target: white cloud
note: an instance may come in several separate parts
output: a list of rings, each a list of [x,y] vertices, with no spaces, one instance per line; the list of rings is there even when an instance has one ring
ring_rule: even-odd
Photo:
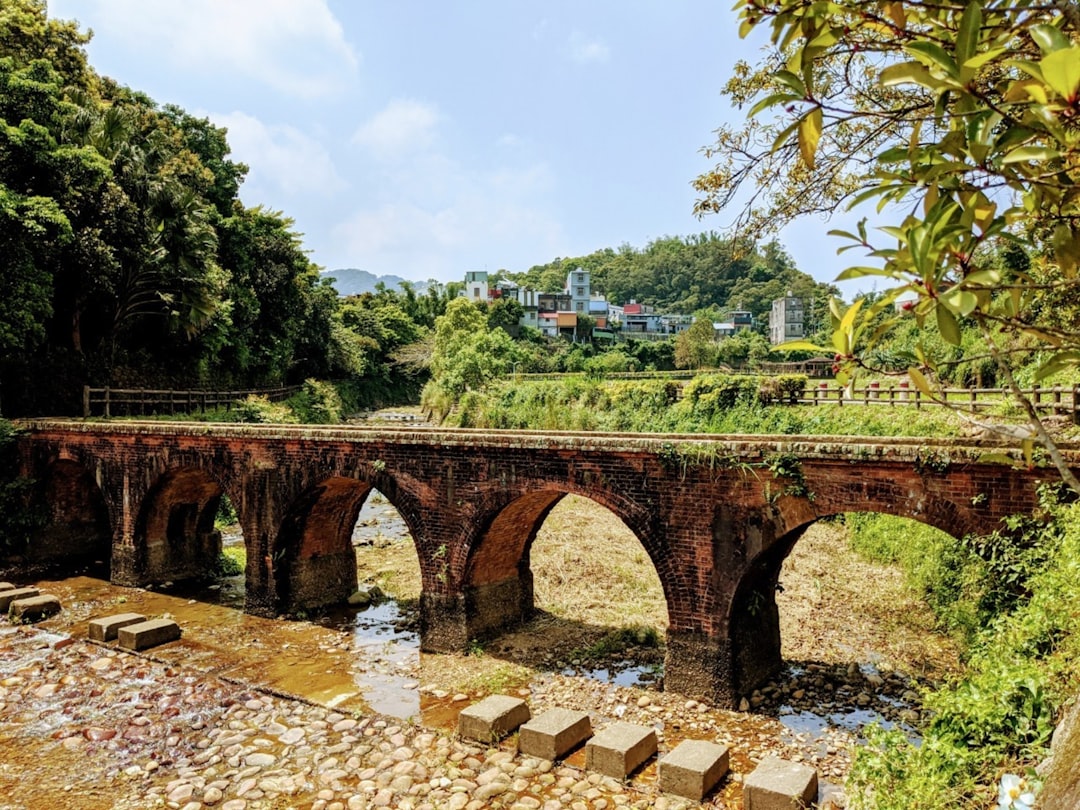
[[[569,53],[572,60],[581,64],[590,63],[605,63],[609,61],[610,55],[610,50],[606,43],[599,39],[586,37],[582,32],[576,30],[571,33],[568,43]]]
[[[381,273],[394,272],[413,279],[459,280],[467,269],[483,266],[489,261],[518,269],[513,262],[533,262],[535,256],[556,255],[564,242],[563,230],[550,211],[544,208],[538,197],[553,184],[548,169],[541,165],[518,170],[503,169],[487,174],[471,174],[447,162],[445,177],[432,179],[438,186],[455,188],[451,197],[437,201],[416,194],[414,200],[396,200],[358,210],[333,230],[338,254],[348,256],[348,264]]]
[[[434,106],[407,99],[399,99],[391,102],[356,131],[352,141],[368,149],[379,159],[396,158],[429,148],[435,141],[435,129],[440,117]]]
[[[240,111],[224,115],[210,114],[213,123],[228,128],[228,141],[232,149],[232,159],[248,164],[250,168],[249,183],[258,189],[277,189],[287,194],[321,193],[341,190],[347,185],[338,173],[328,152],[320,142],[289,125],[269,125],[250,115]]]
[[[264,83],[285,94],[307,98],[330,94],[356,74],[360,57],[346,39],[342,25],[327,6],[326,0],[184,0],[180,2],[149,2],[145,0],[96,0],[96,24],[138,49],[155,52],[181,70],[226,78],[235,72]]]

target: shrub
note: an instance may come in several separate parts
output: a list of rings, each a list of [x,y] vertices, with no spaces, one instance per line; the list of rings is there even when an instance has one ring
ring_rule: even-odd
[[[251,395],[236,404],[231,412],[233,421],[244,423],[287,423],[292,424],[298,421],[295,414],[287,405],[279,403],[271,403],[266,396],[258,395]]]
[[[342,422],[343,410],[342,399],[334,385],[328,382],[307,378],[300,392],[289,399],[288,404],[300,422],[308,424],[336,424]]]

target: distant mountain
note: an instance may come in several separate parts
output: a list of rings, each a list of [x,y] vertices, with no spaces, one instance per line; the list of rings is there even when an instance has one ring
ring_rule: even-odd
[[[389,290],[400,291],[399,283],[408,280],[394,275],[384,275],[378,276],[367,271],[353,268],[345,268],[336,270],[322,271],[321,276],[332,280],[333,285],[340,296],[358,295],[368,292],[374,292],[377,284],[381,281]],[[412,281],[414,288],[418,293],[425,291],[428,285],[427,281],[420,282]]]

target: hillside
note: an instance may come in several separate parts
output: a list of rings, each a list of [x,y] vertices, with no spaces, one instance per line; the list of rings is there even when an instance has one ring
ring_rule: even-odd
[[[388,289],[399,292],[401,283],[409,280],[390,274],[378,276],[370,272],[354,268],[344,268],[335,270],[323,271],[320,274],[322,278],[332,280],[333,286],[341,296],[359,295],[368,292],[375,292],[377,284],[382,283]],[[410,281],[417,293],[425,291],[429,285],[430,281]]]

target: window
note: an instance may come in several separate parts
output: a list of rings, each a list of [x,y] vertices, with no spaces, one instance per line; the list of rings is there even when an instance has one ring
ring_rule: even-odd
[[[479,287],[474,287],[474,298],[479,298],[480,296],[480,291]]]
[[[576,290],[576,295],[580,297],[584,295],[584,288],[582,287],[577,287]]]

